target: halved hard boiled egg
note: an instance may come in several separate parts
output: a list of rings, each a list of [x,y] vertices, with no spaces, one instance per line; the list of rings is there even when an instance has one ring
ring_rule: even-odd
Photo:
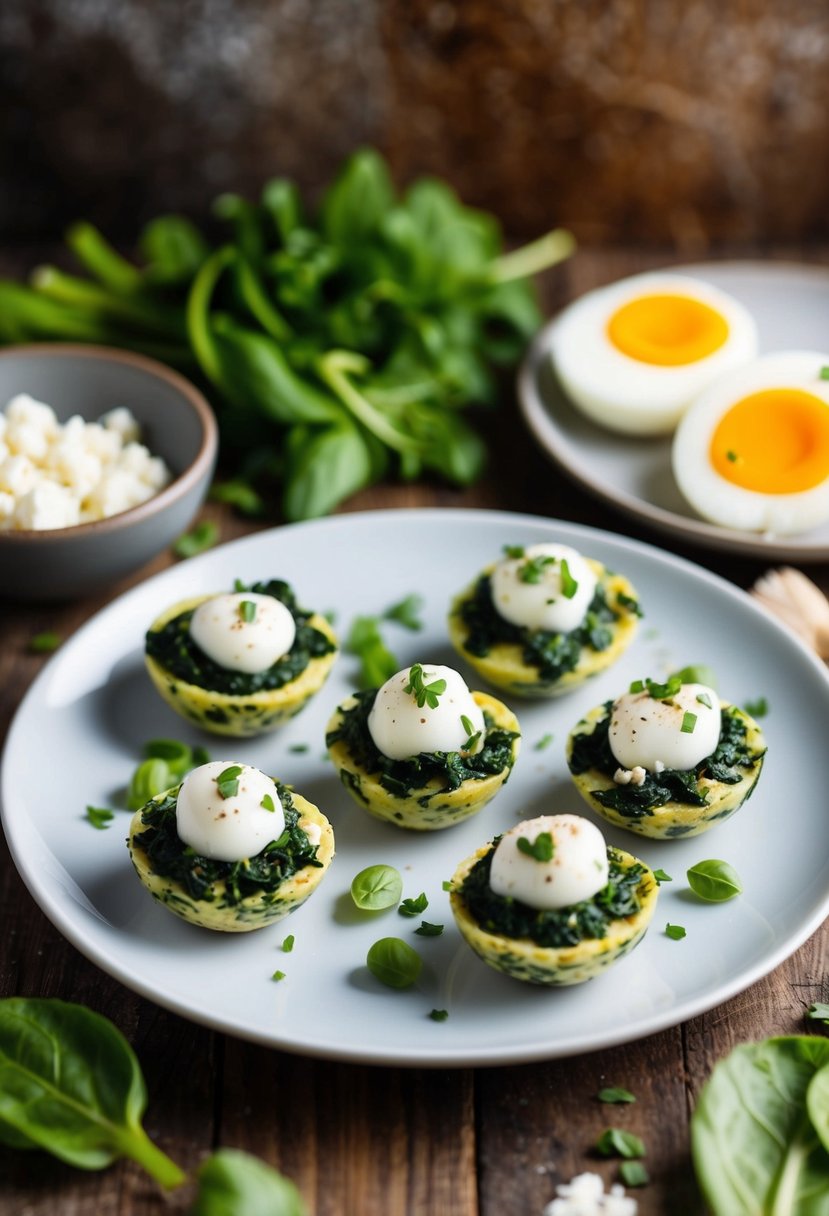
[[[685,275],[660,272],[634,276],[588,293],[563,310],[552,331],[551,354],[560,383],[575,406],[594,421],[617,432],[641,435],[670,434],[691,401],[721,375],[752,360],[757,354],[757,329],[750,312],[736,299],[712,285]]]
[[[821,376],[829,364],[829,355],[804,350],[766,355],[712,385],[690,408],[678,426],[671,449],[674,477],[685,499],[702,518],[736,530],[785,535],[806,531],[829,518],[829,381]]]

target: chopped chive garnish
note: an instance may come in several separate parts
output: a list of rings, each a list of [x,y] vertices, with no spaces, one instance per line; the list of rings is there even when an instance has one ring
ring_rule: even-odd
[[[238,794],[239,784],[239,777],[242,771],[241,766],[233,765],[223,770],[215,780],[217,785],[220,796],[225,799],[232,797]]]
[[[419,631],[424,627],[419,615],[423,602],[423,597],[413,592],[400,601],[392,605],[383,612],[383,619],[394,621],[412,631]]]
[[[619,1087],[605,1087],[598,1092],[598,1100],[603,1103],[612,1104],[619,1104],[632,1103],[636,1101],[635,1095],[625,1088]]]
[[[443,1009],[431,1009],[429,1016],[433,1021],[440,1022],[447,1020],[449,1015],[447,1010]]]
[[[435,680],[428,684],[424,683],[424,673],[421,664],[413,664],[409,671],[409,681],[404,687],[404,692],[411,694],[415,699],[416,703],[419,708],[426,706],[432,709],[437,708],[440,695],[446,691],[446,680],[442,678]]]
[[[429,936],[438,936],[443,933],[444,927],[442,924],[435,924],[424,921],[414,932],[418,935],[426,937]]]
[[[538,555],[525,561],[519,569],[518,574],[520,581],[529,584],[539,584],[547,567],[556,564],[557,558],[547,555]]]
[[[534,749],[537,751],[545,750],[553,741],[554,737],[552,733],[547,733],[538,739],[534,745]]]
[[[114,812],[107,808],[96,807],[91,805],[86,805],[86,818],[91,825],[98,830],[103,830],[107,828],[114,817]]]
[[[203,552],[215,545],[219,537],[219,531],[217,525],[212,521],[204,520],[188,533],[182,535],[173,543],[172,548],[174,555],[182,559],[191,557]]]
[[[272,796],[269,794],[265,794],[262,799],[260,804],[267,812],[275,813],[276,808]]]
[[[62,639],[58,633],[54,631],[42,631],[31,637],[28,644],[29,651],[33,653],[53,653],[61,644]]]
[[[545,831],[538,834],[534,841],[530,841],[527,837],[522,836],[518,838],[517,843],[518,850],[540,862],[546,862],[552,859],[554,852],[554,841],[551,833]]]
[[[710,697],[707,693],[698,693],[695,698],[697,702],[709,708],[713,708],[712,703]]]
[[[697,720],[697,715],[687,710],[683,715],[681,727],[681,733],[693,733]]]
[[[425,893],[421,892],[417,897],[403,899],[398,908],[398,914],[413,917],[418,915],[424,911],[428,905],[428,900]]]
[[[293,949],[295,942],[295,936],[291,933],[283,940],[281,948],[283,952],[290,953]]]
[[[257,606],[255,602],[250,600],[243,600],[239,606],[239,614],[242,621],[246,623],[251,623],[255,621],[257,613]]]
[[[625,1185],[630,1188],[634,1188],[644,1186],[648,1184],[650,1180],[649,1174],[641,1161],[635,1160],[625,1160],[620,1163],[619,1170],[620,1177]]]
[[[453,888],[452,881],[450,880],[444,880],[442,883],[442,890],[446,892],[451,892]]]
[[[298,743],[290,746],[288,750],[294,754],[301,754],[306,753],[310,750],[310,746],[306,743]]]
[[[578,582],[571,574],[567,560],[562,558],[560,563],[561,567],[561,582],[562,592],[565,598],[572,599],[575,595],[578,589]]]
[[[286,977],[286,973],[280,970],[277,970],[272,974],[271,979],[275,981],[281,981]]]

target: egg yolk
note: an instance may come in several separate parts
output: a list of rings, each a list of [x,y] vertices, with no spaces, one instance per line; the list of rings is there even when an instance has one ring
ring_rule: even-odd
[[[724,345],[729,335],[729,326],[724,317],[712,307],[690,296],[667,294],[653,294],[632,299],[617,310],[610,318],[607,329],[609,339],[620,352],[643,363],[662,366],[677,366],[694,363],[714,353]]]
[[[714,469],[726,480],[745,489],[768,494],[786,494],[809,490],[829,477],[829,405],[817,396],[800,389],[776,388],[754,393],[736,402],[721,418],[711,439],[710,456]]]

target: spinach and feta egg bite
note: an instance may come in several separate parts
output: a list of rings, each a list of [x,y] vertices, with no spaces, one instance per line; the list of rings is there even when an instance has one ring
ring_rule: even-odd
[[[217,931],[246,932],[273,923],[298,908],[318,887],[334,856],[334,835],[329,821],[315,805],[252,766],[214,760],[192,770],[181,784],[154,797],[132,817],[128,845],[136,873],[157,901],[190,923]]]
[[[600,830],[584,817],[571,814],[543,815],[520,823],[461,862],[452,878],[450,900],[452,912],[463,938],[486,964],[519,980],[538,985],[557,986],[574,985],[591,979],[628,953],[641,941],[653,916],[659,887],[649,866],[626,852],[607,846]]]
[[[355,693],[338,707],[328,724],[326,739],[329,753],[345,787],[359,804],[373,816],[404,828],[425,831],[447,828],[479,812],[507,781],[520,749],[520,732],[517,718],[507,706],[484,692],[471,692],[457,671],[443,665],[415,664],[393,675],[381,688]]]
[[[491,686],[525,698],[548,698],[569,692],[616,661],[634,638],[641,614],[636,593],[629,580],[564,544],[543,543],[528,547],[506,546],[504,558],[484,570],[471,585],[453,600],[449,620],[450,639],[458,652]]]
[[[721,700],[713,687],[678,672],[662,684],[649,679],[634,681],[627,692],[587,713],[570,732],[566,747],[567,762],[575,784],[585,801],[608,822],[649,838],[668,839],[699,834],[732,816],[753,792],[762,769],[766,746],[761,728],[743,709]]]
[[[299,607],[291,587],[280,579],[244,585],[237,583],[233,592],[194,597],[171,606],[154,621],[146,634],[145,655],[147,669],[158,692],[178,714],[211,733],[238,737],[252,736],[274,730],[301,711],[326,681],[338,652],[337,638],[325,617]]]

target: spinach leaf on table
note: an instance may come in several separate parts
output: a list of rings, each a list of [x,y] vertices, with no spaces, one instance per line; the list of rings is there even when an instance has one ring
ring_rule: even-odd
[[[713,1216],[827,1216],[829,1212],[829,1155],[826,1144],[829,1120],[829,1040],[815,1036],[789,1036],[738,1046],[715,1067],[702,1092],[691,1121],[692,1153],[696,1175]]]
[[[87,1170],[104,1168],[119,1157],[129,1157],[141,1165],[164,1187],[175,1187],[186,1178],[178,1166],[151,1142],[140,1123],[148,1100],[138,1060],[122,1035],[108,1020],[82,1006],[51,999],[6,998],[0,1001],[0,1143],[19,1149],[43,1148],[69,1164]]]
[[[294,1184],[258,1159],[238,1150],[219,1149],[198,1170],[198,1191],[196,1199],[187,1216],[307,1216],[307,1210]]]

